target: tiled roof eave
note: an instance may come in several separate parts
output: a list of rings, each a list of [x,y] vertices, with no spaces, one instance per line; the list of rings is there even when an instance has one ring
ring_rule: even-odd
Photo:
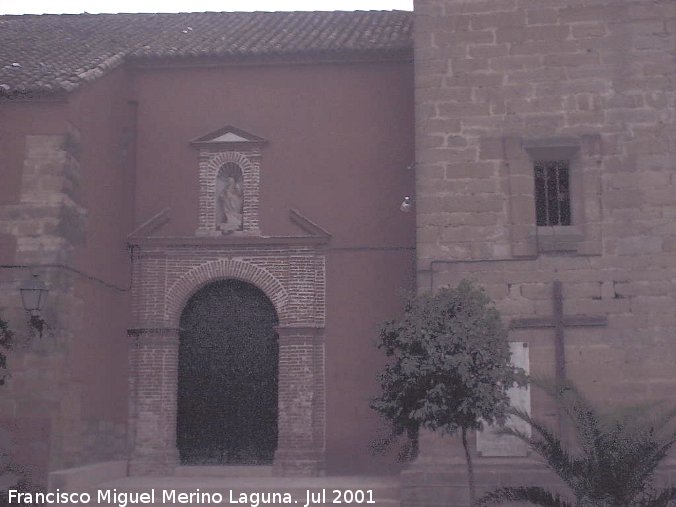
[[[0,102],[46,100],[64,100],[70,92],[77,90],[83,85],[96,80],[123,64],[133,68],[195,67],[237,65],[273,65],[327,63],[404,62],[413,61],[413,48],[397,48],[396,49],[358,50],[337,50],[290,52],[252,55],[181,55],[141,56],[118,54],[106,60],[94,68],[80,74],[61,80],[57,86],[42,87],[38,86],[28,88],[4,90],[0,88]]]
[[[157,67],[174,67],[240,65],[275,64],[273,65],[315,63],[337,63],[366,62],[413,61],[413,47],[394,48],[395,49],[353,50],[333,50],[289,52],[250,54],[234,54],[188,55],[130,55],[127,59],[129,66],[134,68]]]
[[[63,89],[50,87],[34,87],[29,89],[9,89],[11,90],[0,89],[0,103],[6,103],[37,102],[41,101],[50,102],[66,101],[69,92]]]
[[[78,81],[74,84],[73,89],[80,85],[81,83],[85,83],[93,81],[101,77],[124,63],[129,52],[120,52],[107,58],[96,66],[77,75]],[[68,87],[63,87],[68,91],[70,91]]]
[[[50,15],[0,16],[0,100],[31,100],[65,96],[85,84],[100,78],[121,65],[136,67],[297,64],[310,63],[412,61],[412,13],[401,11],[302,11],[288,12],[144,14]]]
[[[0,88],[0,102],[14,101],[57,100],[64,100],[70,92],[74,91],[84,84],[94,81],[102,77],[121,65],[125,63],[127,54],[124,52],[120,52],[105,59],[93,68],[87,70],[83,72],[57,79],[55,83],[45,86],[41,86],[37,85],[28,87],[7,88],[7,87]]]

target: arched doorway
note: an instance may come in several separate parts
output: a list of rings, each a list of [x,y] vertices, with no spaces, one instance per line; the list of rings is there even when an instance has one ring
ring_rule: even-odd
[[[242,281],[230,279],[211,283],[200,290],[189,299],[181,315],[180,324],[177,423],[177,446],[182,464],[271,464],[277,445],[278,401],[278,371],[279,355],[278,338],[274,328],[279,322],[274,306],[262,291],[253,285]]]

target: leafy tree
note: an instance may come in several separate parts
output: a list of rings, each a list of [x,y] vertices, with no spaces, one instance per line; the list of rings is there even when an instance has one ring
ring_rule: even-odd
[[[526,383],[523,371],[511,365],[507,332],[502,323],[498,312],[483,290],[464,280],[455,288],[442,289],[435,294],[424,294],[407,301],[403,318],[386,323],[381,331],[378,345],[391,360],[379,375],[383,394],[372,401],[371,406],[391,421],[393,436],[406,434],[415,441],[420,427],[451,435],[460,433],[467,460],[470,500],[474,504],[475,492],[473,467],[467,439],[468,432],[481,429],[484,424],[502,420],[509,405],[509,399],[506,392],[515,382],[519,385]]]
[[[39,490],[29,481],[29,473],[22,467],[12,463],[8,455],[0,448],[0,507],[10,505],[8,500],[7,485],[12,489],[16,489],[26,492],[35,492]],[[14,334],[10,329],[7,321],[0,318],[0,386],[3,385],[7,377],[7,358],[6,354],[13,342]],[[22,502],[18,504],[12,504],[21,506],[26,504]]]
[[[0,387],[4,384],[7,374],[6,370],[7,366],[7,359],[6,352],[8,351],[13,338],[13,334],[9,328],[8,323],[0,317]],[[9,458],[0,448],[0,479],[8,476],[15,471],[12,464],[9,462]],[[6,491],[0,487],[0,505],[7,503],[6,495]]]
[[[538,486],[500,488],[483,497],[478,504],[482,506],[505,501],[520,501],[542,506],[557,507],[589,506],[600,507],[666,507],[676,502],[676,488],[656,489],[653,484],[653,478],[658,465],[676,442],[676,435],[672,423],[676,413],[672,412],[656,417],[644,409],[637,409],[609,415],[601,415],[575,387],[568,385],[558,389],[548,388],[562,406],[574,432],[577,442],[572,448],[565,445],[560,438],[543,424],[522,411],[509,410],[517,417],[530,424],[534,431],[532,436],[511,428],[502,428],[501,433],[513,435],[525,442],[536,453],[543,458],[550,469],[554,471],[569,488],[575,498],[562,498],[557,494]]]
[[[0,317],[0,385],[3,385],[6,378],[6,352],[9,348],[12,342],[13,338],[13,334],[9,327],[7,322]]]

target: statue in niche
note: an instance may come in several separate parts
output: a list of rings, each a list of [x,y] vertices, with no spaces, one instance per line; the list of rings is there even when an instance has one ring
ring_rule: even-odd
[[[225,233],[235,231],[239,231],[243,229],[243,214],[242,216],[243,204],[242,177],[241,170],[237,164],[231,163],[227,163],[219,171],[216,182],[216,225],[219,230]]]

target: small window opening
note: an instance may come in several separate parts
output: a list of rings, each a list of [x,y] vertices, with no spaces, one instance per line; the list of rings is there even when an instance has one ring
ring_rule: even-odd
[[[536,222],[538,226],[571,226],[570,184],[569,179],[569,160],[557,160],[555,161],[535,161],[535,190]]]

